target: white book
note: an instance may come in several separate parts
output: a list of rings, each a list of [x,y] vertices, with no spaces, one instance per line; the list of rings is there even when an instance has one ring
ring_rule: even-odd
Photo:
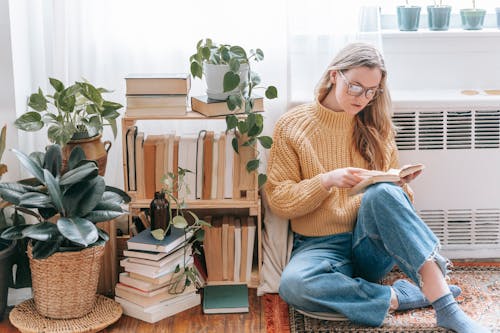
[[[129,263],[136,263],[153,267],[163,267],[167,265],[171,265],[171,263],[177,260],[181,257],[186,256],[191,256],[192,252],[191,248],[182,247],[165,257],[158,260],[153,260],[142,258],[131,257],[127,258]]]
[[[248,283],[251,279],[251,273],[252,269],[254,244],[256,232],[256,226],[255,222],[254,217],[250,216],[247,218],[248,224],[248,241],[247,245],[248,245],[247,249],[246,272],[246,280]]]
[[[241,254],[241,225],[240,218],[235,217],[234,222],[235,226],[234,230],[235,236],[235,245],[234,266],[234,276],[233,280],[236,281],[240,281],[240,276]]]
[[[224,191],[224,198],[232,199],[233,195],[233,178],[234,156],[234,151],[231,142],[235,135],[231,132],[227,132],[226,137],[226,159],[225,157],[226,164],[225,168]]]
[[[166,275],[175,271],[177,266],[183,267],[185,265],[192,264],[193,260],[192,256],[187,257],[181,256],[167,265],[163,267],[156,267],[130,262],[128,258],[120,260],[120,266],[124,267],[126,272],[133,272],[148,277],[153,278],[157,278]]]
[[[179,144],[179,166],[190,171],[191,172],[186,172],[184,179],[184,183],[188,188],[184,187],[180,189],[179,198],[183,198],[186,200],[196,200],[196,147],[198,136],[197,134],[184,134],[181,138]]]
[[[218,159],[219,157],[218,152],[220,135],[217,133],[215,133],[214,136],[213,144],[212,173],[211,195],[210,196],[211,199],[216,199],[217,197],[217,185],[219,180],[218,179]]]
[[[115,296],[115,300],[122,306],[124,314],[150,323],[154,323],[163,319],[169,317],[186,310],[201,304],[201,298],[200,294],[194,293],[190,293],[172,299],[170,303],[160,303],[150,307],[144,308],[118,296]]]

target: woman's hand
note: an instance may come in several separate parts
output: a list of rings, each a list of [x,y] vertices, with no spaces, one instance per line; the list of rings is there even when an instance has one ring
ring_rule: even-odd
[[[360,182],[363,178],[360,174],[367,171],[366,169],[350,167],[345,168],[341,168],[330,171],[321,175],[321,182],[324,187],[329,190],[333,186],[341,188],[350,188]]]

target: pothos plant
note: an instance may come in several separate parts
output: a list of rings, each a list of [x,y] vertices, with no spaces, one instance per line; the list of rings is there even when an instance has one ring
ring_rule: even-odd
[[[204,238],[204,232],[203,227],[206,226],[210,227],[211,225],[197,216],[193,211],[188,210],[184,198],[178,196],[178,193],[183,193],[189,194],[190,190],[186,182],[184,181],[186,173],[191,172],[190,170],[179,167],[177,174],[170,172],[162,178],[162,182],[163,186],[162,191],[169,202],[169,222],[166,230],[160,229],[152,230],[151,233],[153,237],[159,240],[163,240],[168,230],[173,227],[177,228],[184,229],[184,240],[181,244],[184,250],[184,254],[183,267],[177,265],[171,279],[169,293],[180,293],[184,291],[185,287],[190,286],[192,283],[197,284],[198,278],[195,269],[188,262],[189,256],[187,251],[191,246],[194,254],[200,254],[199,246]]]
[[[260,48],[252,49],[247,53],[241,46],[225,44],[216,44],[210,38],[199,40],[196,46],[196,53],[190,57],[190,72],[193,77],[201,79],[204,73],[204,64],[228,65],[228,69],[223,78],[223,92],[231,92],[226,100],[229,110],[234,111],[243,109],[246,117],[238,117],[234,114],[226,115],[226,130],[235,132],[235,136],[232,141],[232,147],[238,154],[240,145],[254,147],[256,154],[256,158],[247,162],[246,168],[248,172],[257,171],[260,165],[260,153],[256,147],[257,141],[265,149],[270,149],[273,142],[271,137],[262,134],[264,127],[264,120],[261,114],[253,112],[253,108],[255,100],[255,90],[265,90],[264,94],[267,99],[275,99],[278,95],[277,88],[273,86],[261,86],[261,79],[258,73],[251,69],[251,61],[258,62],[264,60],[264,53]],[[240,80],[240,68],[243,64],[248,66],[247,78]],[[258,176],[259,188],[266,182],[267,176],[261,172]],[[238,137],[245,138],[238,141]]]

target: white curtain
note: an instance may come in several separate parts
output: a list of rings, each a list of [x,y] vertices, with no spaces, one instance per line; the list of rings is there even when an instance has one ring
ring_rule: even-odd
[[[278,100],[266,101],[266,134],[272,135],[272,125],[291,103],[311,100],[314,86],[322,72],[337,50],[350,41],[367,37],[377,42],[379,38],[378,32],[361,34],[358,20],[362,6],[366,6],[366,1],[349,4],[326,0],[302,1],[277,1],[255,0],[250,3],[239,0],[195,0],[177,1],[145,0],[140,1],[126,0],[9,0],[11,23],[17,116],[26,111],[26,98],[40,86],[46,93],[51,92],[48,77],[55,77],[68,84],[84,78],[97,85],[115,91],[104,98],[125,104],[125,76],[131,73],[189,72],[189,55],[195,52],[196,41],[209,37],[218,42],[241,45],[246,48],[262,48],[266,59],[253,67],[262,77],[263,83],[277,86],[279,94]],[[107,182],[116,186],[123,186],[120,132],[108,156]],[[171,122],[145,122],[141,125],[149,132],[174,130],[188,132],[205,125],[183,121],[175,124]],[[48,143],[45,133],[28,133],[19,131],[20,149],[27,152],[42,149]],[[204,83],[200,80],[192,80],[191,95],[204,94]],[[111,129],[104,131],[104,139],[112,139]],[[378,30],[377,17],[372,25]],[[224,129],[224,123],[220,122],[217,128]],[[208,126],[215,127],[213,121]]]

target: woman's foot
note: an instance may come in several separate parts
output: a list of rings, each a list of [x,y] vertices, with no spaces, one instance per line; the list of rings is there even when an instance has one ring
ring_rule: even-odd
[[[396,310],[400,311],[430,306],[431,304],[425,297],[419,288],[415,285],[404,279],[399,280],[395,281],[392,287],[395,292],[398,302],[398,306]],[[461,291],[460,287],[453,285],[449,285],[449,288],[454,298],[461,294]]]
[[[480,325],[465,314],[460,308],[451,294],[446,294],[434,302],[432,304],[436,312],[437,324],[439,326],[453,330],[458,333],[488,333],[490,330]]]

